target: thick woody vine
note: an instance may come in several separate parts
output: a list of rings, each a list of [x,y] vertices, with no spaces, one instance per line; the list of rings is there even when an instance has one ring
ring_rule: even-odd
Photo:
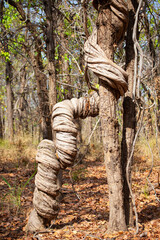
[[[95,117],[99,114],[100,102],[103,100],[99,98],[98,92],[94,92],[91,96],[78,99],[73,97],[71,100],[65,100],[54,105],[52,114],[53,122],[52,128],[56,133],[56,137],[55,142],[48,140],[43,140],[39,145],[36,159],[38,164],[37,174],[35,178],[35,187],[33,201],[33,209],[30,214],[27,226],[27,230],[33,232],[42,230],[50,224],[51,220],[56,218],[59,209],[59,205],[56,199],[59,191],[57,183],[57,176],[60,170],[73,165],[77,152],[76,140],[77,132],[77,128],[74,122],[74,119],[79,118],[85,118],[89,116]],[[86,80],[89,82],[87,75],[87,70],[90,69],[99,77],[105,87],[108,87],[114,90],[116,94],[116,100],[119,96],[123,96],[127,89],[127,76],[126,72],[112,61],[98,44],[98,32],[96,28],[88,39],[84,46],[86,67]],[[118,27],[115,26],[116,43],[122,40],[127,26],[127,9],[125,1],[116,1],[93,1],[93,6],[99,11],[104,8],[109,8],[112,14],[113,14],[112,19],[116,16],[121,23]],[[115,20],[113,24],[117,24]]]
[[[33,232],[41,230],[45,228],[50,224],[51,220],[56,218],[58,211],[59,207],[56,198],[58,194],[59,190],[57,182],[57,177],[59,170],[73,165],[77,152],[77,143],[76,139],[78,131],[74,119],[79,118],[77,117],[84,118],[88,116],[96,117],[99,113],[99,95],[95,92],[89,97],[83,97],[79,99],[73,98],[70,100],[65,100],[56,104],[53,108],[53,112],[52,116],[53,120],[53,130],[56,131],[56,139],[55,143],[50,140],[44,140],[39,144],[36,159],[38,163],[38,167],[37,172],[35,179],[35,187],[33,200],[33,204],[34,208],[31,212],[29,218],[26,230]]]

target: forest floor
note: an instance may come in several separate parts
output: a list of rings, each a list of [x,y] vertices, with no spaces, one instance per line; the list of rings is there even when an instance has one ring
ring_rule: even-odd
[[[38,239],[40,240],[59,239],[84,240],[115,239],[119,240],[128,239],[160,239],[160,204],[156,199],[154,191],[149,191],[146,179],[150,170],[149,163],[147,166],[145,157],[136,157],[133,173],[133,190],[135,197],[138,216],[139,232],[135,236],[135,228],[131,228],[126,232],[121,232],[110,234],[107,233],[108,216],[109,212],[108,188],[105,169],[101,152],[93,149],[91,154],[87,154],[83,162],[74,169],[72,175],[74,182],[74,190],[69,175],[69,169],[65,170],[63,176],[63,183],[62,190],[64,197],[60,204],[60,211],[58,217],[47,231],[35,234],[26,235],[25,230],[25,226],[27,222],[27,216],[32,206],[32,199],[34,187],[34,177],[29,181],[36,168],[34,158],[27,163],[23,160],[17,164],[13,161],[12,156],[5,158],[0,152],[0,174],[1,176],[0,183],[0,239],[5,240],[17,239],[30,240]],[[160,173],[160,166],[156,165],[153,169],[149,179],[152,184],[157,184],[158,180],[158,173]],[[157,196],[160,200],[160,188],[156,188]]]

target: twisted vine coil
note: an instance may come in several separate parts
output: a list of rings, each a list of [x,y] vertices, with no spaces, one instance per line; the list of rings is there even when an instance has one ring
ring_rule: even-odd
[[[117,65],[107,57],[105,53],[97,43],[97,29],[94,29],[91,36],[89,37],[84,46],[85,57],[86,71],[85,69],[86,74],[85,75],[87,82],[89,82],[89,79],[87,75],[87,69],[91,70],[94,74],[104,81],[105,85],[107,85],[114,89],[118,90],[120,96],[124,95],[128,88],[127,79],[128,81],[128,76],[126,72],[119,66]],[[118,20],[123,22],[122,32],[121,30],[119,34],[117,34],[117,39],[115,39],[115,43],[116,43],[120,42],[123,38],[127,27],[128,21],[128,10],[126,2],[122,0],[115,0],[105,1],[105,5],[104,6],[104,1],[98,0],[94,0],[93,2],[93,6],[98,10],[99,8],[100,10],[103,5],[103,8],[108,6],[110,7],[114,17],[115,16],[116,16]],[[102,5],[101,4],[102,1]]]
[[[99,97],[98,95],[95,91],[90,98],[86,97],[81,97],[80,99],[74,98],[70,100],[65,100],[56,104],[53,109],[53,115],[52,113],[53,123],[53,130],[56,131],[56,155],[60,162],[61,166],[61,168],[65,168],[69,166],[73,165],[77,152],[77,141],[76,139],[78,130],[76,125],[73,120],[79,117],[82,118],[87,118],[85,117],[90,116],[94,117],[98,115],[99,111]]]
[[[37,153],[36,160],[38,163],[37,173],[35,179],[35,188],[33,198],[33,204],[34,208],[30,214],[26,229],[27,231],[34,232],[37,230],[43,230],[48,223],[57,216],[59,210],[59,206],[57,200],[56,202],[56,198],[58,194],[59,189],[57,185],[57,176],[60,168],[60,164],[55,155],[55,147],[53,141],[49,140],[42,140],[39,145]]]
[[[127,28],[128,24],[128,10],[127,5],[125,0],[106,0],[105,3],[105,9],[108,6],[110,6],[111,10],[124,24],[124,30],[122,34],[123,35]],[[94,8],[97,10],[102,10],[100,9],[104,8],[104,1],[100,0],[93,0],[92,5],[93,3]]]
[[[95,92],[90,98],[84,97],[78,99],[74,98],[70,100],[65,100],[59,103],[54,106],[52,115],[53,121],[53,130],[56,131],[56,140],[55,144],[49,140],[43,140],[39,145],[36,159],[38,163],[38,168],[35,180],[35,188],[33,202],[34,208],[30,214],[26,230],[28,230],[32,232],[43,229],[46,225],[48,223],[57,216],[59,208],[58,203],[56,199],[59,189],[57,185],[57,176],[60,168],[64,169],[69,166],[73,165],[77,152],[76,139],[78,130],[74,120],[79,117],[84,119],[88,116],[96,117],[99,113],[99,95]],[[102,49],[97,45],[97,31],[96,29],[88,39],[84,46],[85,56],[86,68],[91,70],[109,86],[119,91],[119,95],[123,95],[127,90],[127,75],[125,71],[110,60],[107,57]],[[127,24],[126,17],[127,19],[127,13],[125,1],[121,0],[110,0],[105,3],[109,4],[114,14],[124,23],[124,27],[122,33],[117,42],[122,38]],[[98,8],[101,4],[101,0],[94,0],[93,5]]]
[[[53,115],[52,113],[53,123],[53,128],[56,132],[56,141],[55,145],[52,140],[42,140],[39,145],[36,158],[38,165],[37,173],[35,179],[35,187],[33,201],[34,208],[30,214],[26,230],[33,232],[37,230],[41,230],[53,219],[55,219],[58,213],[59,207],[58,203],[56,199],[59,191],[57,184],[57,176],[60,168],[65,168],[73,164],[77,153],[76,139],[78,131],[74,119],[79,117],[81,118],[85,118],[88,116],[97,116],[99,112],[99,95],[95,92],[89,97],[83,97],[79,99],[74,98],[70,100],[65,100],[56,104],[53,109]]]
[[[112,61],[108,59],[104,52],[97,43],[97,29],[95,29],[90,37],[89,37],[84,46],[85,55],[86,69],[87,72],[88,68],[90,70],[101,79],[104,80],[105,84],[119,91],[120,96],[124,95],[128,88],[128,86],[127,82],[128,76],[126,72]],[[89,81],[89,80],[90,79],[86,80]]]

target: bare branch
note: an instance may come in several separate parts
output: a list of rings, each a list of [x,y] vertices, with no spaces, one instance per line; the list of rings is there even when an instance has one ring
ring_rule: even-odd
[[[67,49],[66,48],[61,41],[58,35],[59,34],[56,35],[59,43],[63,48],[64,49],[66,49],[64,50],[68,52],[71,57],[72,55],[73,60],[76,64],[79,70],[79,71],[82,75],[83,77],[83,72],[81,68],[73,54]]]

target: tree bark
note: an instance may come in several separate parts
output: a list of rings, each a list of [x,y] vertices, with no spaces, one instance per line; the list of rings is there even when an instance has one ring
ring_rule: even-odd
[[[13,127],[13,96],[11,84],[12,80],[12,67],[11,62],[10,60],[6,62],[6,85],[7,101],[7,137],[12,143],[13,141],[14,134]]]
[[[87,8],[89,1],[90,0],[83,0],[82,4],[83,14],[83,26],[85,33],[86,38],[87,40],[89,36],[89,32],[87,26]]]
[[[39,108],[41,120],[41,127],[42,135],[43,139],[47,139],[52,140],[52,136],[51,119],[51,115],[49,105],[49,96],[47,86],[47,78],[45,74],[44,73],[44,69],[41,57],[41,52],[38,46],[37,45],[35,46],[37,54],[36,57],[30,50],[28,53],[32,61],[35,75],[37,87],[37,91],[39,104]]]
[[[126,178],[126,168],[129,157],[132,149],[133,141],[135,136],[136,124],[136,106],[134,100],[133,102],[132,93],[133,88],[134,70],[134,59],[135,55],[134,50],[134,44],[132,38],[133,28],[134,24],[134,20],[136,9],[138,6],[135,2],[135,6],[133,6],[131,1],[130,0],[128,1],[129,15],[129,20],[127,33],[126,42],[126,70],[128,74],[128,91],[125,95],[125,97],[123,103],[123,130],[122,137],[121,152],[122,168],[124,181],[123,186],[124,198],[125,214],[126,224],[132,227],[133,223],[132,202]],[[129,173],[130,183],[131,181],[131,165],[130,168]]]
[[[103,80],[100,79],[100,86],[99,90],[100,98],[100,114],[102,133],[104,152],[105,163],[107,175],[109,190],[109,220],[108,231],[115,231],[126,230],[125,216],[124,212],[123,197],[122,172],[121,168],[120,153],[120,149],[118,137],[118,123],[116,115],[116,108],[117,102],[116,95],[116,91],[109,87],[105,86]],[[115,31],[113,28],[112,14],[109,5],[99,11],[97,24],[98,28],[98,43],[104,52],[106,53],[107,57],[113,60],[113,55],[114,51],[113,46],[115,42],[114,35]],[[101,7],[103,2],[105,6],[105,1],[101,1]]]
[[[66,57],[68,58],[69,56],[67,52],[67,51],[64,50],[64,48],[67,48],[68,44],[68,40],[65,38],[64,33],[61,33],[61,41],[63,45],[63,47],[60,47],[62,56],[61,55],[62,59],[62,78],[64,83],[71,85],[71,81],[70,70],[69,60],[66,59]],[[72,97],[72,88],[69,86],[65,86],[63,87],[64,89],[64,99],[71,99]]]
[[[56,87],[56,83],[55,64],[55,40],[54,31],[56,28],[57,17],[56,11],[54,5],[54,1],[50,0],[43,0],[45,13],[46,15],[46,21],[47,25],[46,30],[46,41],[47,55],[48,63],[49,81],[49,98],[50,106],[50,110],[51,112],[54,105],[55,105],[57,100]]]

